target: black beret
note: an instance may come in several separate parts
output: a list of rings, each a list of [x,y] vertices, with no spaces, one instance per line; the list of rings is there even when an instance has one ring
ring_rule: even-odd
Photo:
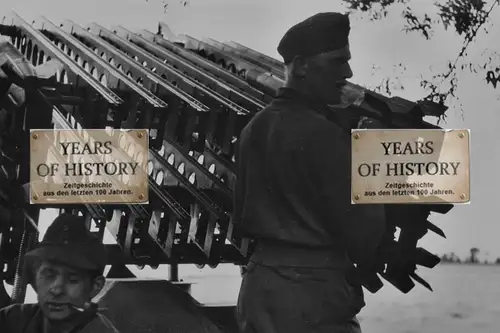
[[[277,48],[278,52],[283,58],[285,63],[289,63],[296,56],[302,56],[306,57],[343,48],[348,45],[348,40],[350,29],[350,22],[348,16],[340,13],[329,12],[327,13],[319,13],[306,19],[290,28],[285,34],[281,40]]]

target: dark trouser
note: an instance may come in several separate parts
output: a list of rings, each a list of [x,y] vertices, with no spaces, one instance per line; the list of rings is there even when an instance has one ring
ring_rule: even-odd
[[[346,282],[344,270],[329,268],[322,268],[274,266],[268,266],[261,263],[250,262],[244,275],[237,305],[238,317],[241,333],[361,333],[360,325],[356,318],[357,314],[365,304],[361,287],[355,288]]]

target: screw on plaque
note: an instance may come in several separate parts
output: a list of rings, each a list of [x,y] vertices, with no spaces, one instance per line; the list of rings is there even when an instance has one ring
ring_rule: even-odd
[[[360,198],[360,196],[359,195],[355,195],[354,198],[355,200],[359,200]]]
[[[143,138],[144,136],[143,132],[141,131],[140,130],[137,134],[138,138]]]
[[[34,194],[32,198],[34,199],[32,200],[36,200],[35,201],[39,199],[38,195],[36,194]]]
[[[40,137],[39,136],[37,133],[34,133],[32,136],[33,139],[36,140]]]
[[[458,136],[460,137],[458,138],[464,138],[465,136],[466,135],[462,132],[460,132]]]
[[[461,194],[460,197],[460,199],[465,200],[467,198],[466,194]]]
[[[139,194],[138,198],[140,199],[138,200],[143,200],[144,199],[144,195],[142,194],[143,193]]]
[[[360,137],[361,136],[357,133],[355,133],[353,137],[355,138],[353,139],[359,139]]]

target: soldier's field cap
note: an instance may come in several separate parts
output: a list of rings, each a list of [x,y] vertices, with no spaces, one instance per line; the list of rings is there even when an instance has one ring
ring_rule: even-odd
[[[37,248],[27,253],[25,257],[28,261],[32,259],[46,260],[51,261],[81,270],[96,270],[103,269],[106,265],[106,249],[100,240],[89,232],[85,225],[83,217],[67,214],[63,214],[58,216],[48,228],[42,241]]]
[[[350,22],[348,16],[340,13],[330,12],[325,13],[318,13],[291,27],[285,34],[279,44],[277,49],[279,54],[283,57],[285,64],[289,63],[297,56],[309,57],[319,54],[348,48],[348,40],[350,29]]]

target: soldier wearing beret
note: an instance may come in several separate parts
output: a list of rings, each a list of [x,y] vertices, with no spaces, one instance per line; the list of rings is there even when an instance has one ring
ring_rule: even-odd
[[[325,106],[338,104],[341,100],[340,87],[353,75],[349,65],[350,55],[348,40],[350,25],[348,16],[337,13],[319,13],[294,26],[286,33],[277,47],[285,62],[286,83],[271,104],[254,116],[241,133],[237,155],[238,178],[235,190],[234,222],[244,235],[256,240],[256,248],[244,273],[238,301],[238,320],[243,333],[361,332],[356,316],[365,304],[361,286],[347,278],[355,263],[365,264],[379,244],[385,231],[385,216],[382,206],[362,205],[351,206],[350,131],[332,120],[327,120],[329,111]]]
[[[68,214],[62,214],[56,218],[47,230],[43,240],[38,247],[25,255],[24,270],[25,277],[36,292],[38,297],[38,304],[15,304],[0,310],[0,332],[19,333],[91,333],[95,332],[104,333],[119,333],[108,319],[97,311],[97,305],[91,303],[91,299],[98,294],[105,282],[103,274],[106,263],[106,251],[103,244],[86,229],[83,218]]]

